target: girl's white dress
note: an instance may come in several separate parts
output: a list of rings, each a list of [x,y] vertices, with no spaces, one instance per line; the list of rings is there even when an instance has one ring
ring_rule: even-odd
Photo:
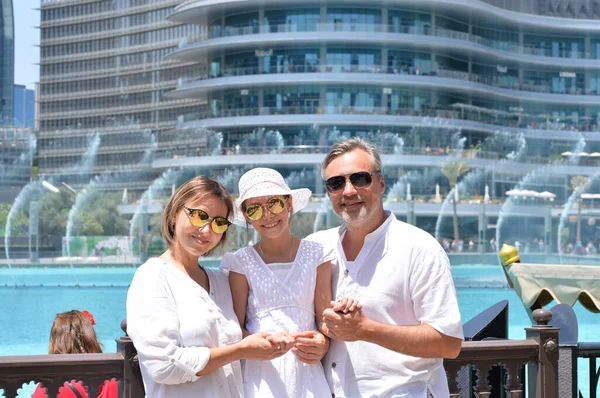
[[[317,267],[333,258],[332,252],[325,253],[322,244],[301,240],[295,260],[286,274],[274,273],[272,267],[277,264],[265,264],[254,248],[249,246],[225,255],[222,262],[222,267],[232,272],[244,274],[248,280],[249,290],[246,318],[246,328],[250,333],[265,332],[271,333],[284,332],[291,333],[316,329],[314,303]],[[321,363],[310,364],[302,363],[291,350],[282,356],[270,361],[246,360],[243,367],[244,393],[246,398],[292,398],[331,397],[331,392],[327,383]]]

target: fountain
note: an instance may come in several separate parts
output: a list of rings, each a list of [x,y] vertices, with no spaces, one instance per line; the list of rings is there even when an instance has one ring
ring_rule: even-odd
[[[12,226],[14,219],[25,203],[29,202],[31,196],[34,192],[38,191],[41,186],[44,176],[41,176],[40,178],[25,185],[15,199],[8,214],[5,230],[5,249],[6,259],[10,261],[10,238],[12,231]],[[77,164],[72,166],[70,169],[81,175],[87,174],[93,165],[100,143],[100,136],[96,134],[89,138],[90,139],[86,150],[81,159]]]
[[[316,215],[313,226],[313,232],[316,232],[320,230],[331,227],[331,219],[333,211],[332,207],[331,202],[328,196],[326,195],[323,200]],[[322,225],[325,220],[324,228]]]
[[[76,216],[89,198],[93,191],[106,180],[105,176],[97,176],[92,179],[88,185],[77,193],[74,204],[70,209],[68,215],[66,227],[66,240],[67,256],[71,259],[71,242]],[[73,267],[72,261],[70,264]]]
[[[586,191],[600,181],[600,171],[585,180],[581,180],[579,185],[573,186],[573,191],[565,204],[561,213],[557,234],[558,249],[559,255],[559,260],[562,265],[563,261],[563,250],[564,246],[563,237],[563,232],[565,229],[565,224],[575,202],[578,202],[577,207],[578,211],[577,220],[578,226],[577,228],[580,232],[581,215],[582,197]],[[578,243],[577,238],[581,238],[581,244],[584,243],[581,236],[576,236],[576,246]]]
[[[505,158],[501,160],[494,165],[489,165],[482,169],[473,169],[465,175],[461,181],[457,183],[455,187],[450,190],[444,200],[436,221],[435,232],[435,236],[438,241],[442,239],[441,233],[444,214],[447,214],[449,204],[455,199],[462,190],[462,197],[467,197],[474,194],[474,189],[478,190],[485,185],[484,202],[489,202],[489,188],[486,182],[489,178],[493,169],[496,171],[501,171],[511,163],[520,161],[526,153],[527,149],[527,144],[523,134],[519,134],[516,138],[505,133],[497,132],[494,135],[487,138],[482,145],[482,149],[495,148],[499,152],[502,148],[515,146],[515,149],[508,153]],[[457,138],[455,133],[452,140],[458,144],[464,146],[464,142]],[[452,152],[456,152],[455,148]]]
[[[271,154],[281,153],[285,145],[284,140],[280,132],[276,130],[267,130],[264,128],[259,128],[252,131],[252,133],[245,135],[242,141],[242,146],[246,148],[263,148],[268,149]]]
[[[557,171],[569,164],[574,164],[578,162],[579,155],[578,154],[585,146],[585,141],[581,135],[577,133],[578,138],[573,148],[574,153],[566,162],[558,161],[535,169],[521,178],[514,188],[518,190],[530,189],[536,186],[549,186],[555,177]],[[507,237],[503,242],[502,236],[505,219],[513,213],[518,196],[509,196],[502,206],[498,219],[496,233],[496,242],[500,245],[508,241]],[[547,251],[550,247],[549,236],[548,231],[546,231],[544,238]],[[559,236],[558,242],[560,250],[561,241]],[[521,244],[516,241],[515,243],[518,247]],[[559,235],[562,226],[559,225]],[[514,238],[514,232],[510,238]],[[577,156],[577,160],[572,159]],[[548,226],[544,227],[547,230]]]
[[[133,254],[133,237],[136,236],[136,228],[140,230],[140,218],[142,214],[148,215],[148,206],[156,199],[153,195],[154,192],[160,192],[164,190],[166,186],[174,181],[181,172],[173,169],[168,169],[162,173],[159,177],[154,180],[147,190],[142,193],[139,203],[131,220],[130,223],[129,235],[131,239],[131,245],[130,250]]]

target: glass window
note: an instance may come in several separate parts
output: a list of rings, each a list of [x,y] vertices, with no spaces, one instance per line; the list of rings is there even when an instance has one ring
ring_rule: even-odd
[[[395,33],[422,34],[431,35],[431,17],[430,15],[408,10],[402,10],[390,9],[388,13],[388,24],[390,25],[389,30]]]
[[[274,87],[265,88],[264,93],[264,103],[265,107],[278,109],[284,111],[285,109],[292,108],[297,113],[317,113],[316,111],[319,106],[320,88],[315,86],[307,85],[306,86]]]
[[[431,55],[427,53],[406,51],[389,50],[388,55],[388,69],[390,73],[407,74],[424,74],[428,75],[432,72]]]
[[[351,31],[370,32],[381,31],[381,9],[355,8],[330,8],[328,11],[328,31]]]
[[[524,46],[529,53],[542,56],[566,58],[585,58],[584,49],[584,38],[571,38],[562,36],[560,37],[546,36],[526,34],[524,37]]]
[[[297,9],[275,10],[269,10],[265,11],[264,24],[266,32],[293,32],[314,31],[318,30],[318,25],[320,21],[320,10],[317,8],[311,8],[307,9]]]
[[[381,59],[381,50],[357,49],[335,48],[331,48],[327,50],[327,65],[328,71],[330,70],[336,72],[347,72],[374,71],[382,70]]]

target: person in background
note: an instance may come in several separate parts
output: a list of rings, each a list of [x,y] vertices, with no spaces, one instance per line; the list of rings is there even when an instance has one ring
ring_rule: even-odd
[[[102,349],[93,327],[96,323],[92,314],[87,311],[73,310],[61,313],[56,316],[51,329],[48,354],[73,354],[102,353]],[[70,380],[66,382],[59,388],[57,398],[88,398],[87,390],[81,381]],[[118,382],[114,379],[108,381],[107,379],[99,389],[98,398],[118,398]],[[48,398],[48,394],[45,388],[39,383],[31,398]]]
[[[358,138],[352,138],[335,144],[326,156],[322,166],[322,174],[333,209],[343,220],[343,226],[311,234],[307,239],[335,249],[336,257],[332,262],[334,298],[353,297],[361,303],[362,308],[350,313],[343,313],[331,308],[323,311],[323,320],[331,340],[329,351],[324,361],[324,368],[334,396],[347,398],[370,397],[388,398],[395,397],[426,398],[428,389],[435,398],[449,396],[447,379],[443,366],[443,358],[455,358],[460,353],[463,335],[460,315],[448,257],[434,237],[422,230],[396,219],[395,214],[384,210],[382,198],[386,187],[380,155],[373,145]]]
[[[164,210],[162,220],[162,234],[169,248],[159,257],[151,259],[137,269],[127,294],[127,332],[137,349],[146,395],[152,398],[178,398],[197,397],[239,398],[243,396],[240,359],[272,359],[282,354],[267,338],[267,333],[258,333],[244,338],[233,309],[227,273],[217,269],[204,268],[199,262],[200,258],[208,255],[225,242],[233,207],[229,194],[220,183],[199,175],[185,183],[174,193]]]

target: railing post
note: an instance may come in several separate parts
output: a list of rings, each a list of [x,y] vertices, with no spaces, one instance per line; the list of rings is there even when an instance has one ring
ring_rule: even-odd
[[[123,398],[141,398],[145,397],[145,393],[138,359],[137,352],[131,340],[127,334],[127,324],[126,319],[121,322],[121,328],[125,334],[125,335],[116,340],[117,344],[117,352],[122,353],[124,360],[123,379],[120,388],[121,390],[119,396]]]
[[[536,323],[530,328],[526,328],[526,335],[527,339],[533,339],[538,343],[539,349],[538,360],[534,363],[530,363],[528,367],[528,397],[537,398],[559,398],[558,393],[558,345],[559,329],[548,325],[552,317],[552,312],[544,309],[538,309],[533,312],[532,316]]]

